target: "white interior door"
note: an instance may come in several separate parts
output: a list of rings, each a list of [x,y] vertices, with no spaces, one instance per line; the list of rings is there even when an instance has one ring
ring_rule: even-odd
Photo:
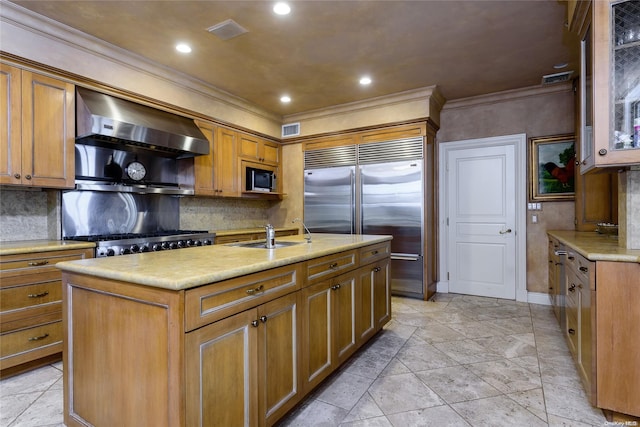
[[[450,150],[446,159],[448,236],[449,292],[509,299],[515,299],[516,295],[516,197],[515,149],[513,145],[500,145],[487,147]]]

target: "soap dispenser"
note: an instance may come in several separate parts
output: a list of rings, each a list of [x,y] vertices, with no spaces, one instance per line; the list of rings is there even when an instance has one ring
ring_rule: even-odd
[[[275,243],[275,231],[274,227],[270,224],[265,225],[266,235],[266,248],[270,249],[275,248],[276,244]]]

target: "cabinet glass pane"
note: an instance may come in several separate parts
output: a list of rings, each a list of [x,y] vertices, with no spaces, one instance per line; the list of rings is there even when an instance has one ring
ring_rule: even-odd
[[[583,76],[580,81],[581,87],[581,123],[582,132],[580,144],[581,148],[580,153],[580,162],[592,156],[593,146],[593,113],[592,90],[593,69],[592,56],[592,41],[591,28],[589,28],[581,44],[581,76]]]
[[[613,56],[612,69],[612,123],[613,130],[612,149],[640,149],[640,1],[634,0],[618,3],[613,5],[612,16],[612,52]]]

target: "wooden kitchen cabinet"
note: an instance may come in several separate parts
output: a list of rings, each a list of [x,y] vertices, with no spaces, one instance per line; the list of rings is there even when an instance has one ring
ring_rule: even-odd
[[[222,425],[273,426],[324,378],[333,372],[367,340],[357,340],[355,325],[358,318],[359,274],[365,268],[385,267],[390,262],[385,246],[377,243],[195,287],[179,290],[129,283],[65,270],[63,274],[64,378],[65,425],[71,426],[92,425],[215,426]],[[373,292],[386,286],[382,280],[372,276]],[[360,255],[370,261],[365,267],[359,268]],[[380,330],[384,324],[378,322],[375,329]],[[216,246],[206,248],[216,253]],[[307,377],[311,366],[315,371]]]
[[[0,367],[2,376],[13,375],[61,358],[62,344],[62,293],[61,272],[55,268],[55,262],[93,258],[93,249],[66,250],[0,256]]]
[[[573,7],[572,20],[572,27],[581,36],[581,109],[580,172],[585,173],[599,168],[628,166],[640,164],[640,140],[634,137],[634,118],[639,114],[640,92],[636,71],[640,65],[640,40],[636,39],[634,29],[640,25],[640,8],[637,1],[610,1],[592,1],[590,6]]]
[[[593,379],[596,371],[593,355],[595,354],[596,338],[592,331],[595,329],[596,313],[593,307],[596,299],[595,288],[595,264],[570,248],[567,251],[565,266],[566,300],[566,328],[565,333],[568,339],[569,347],[574,359],[589,400],[594,405],[596,401],[596,384]]]
[[[356,272],[349,272],[325,280],[302,290],[303,307],[303,361],[302,365],[303,389],[307,392],[311,390],[331,373],[356,350],[355,305],[357,276]]]
[[[195,195],[204,196],[231,197],[239,197],[239,177],[237,161],[237,132],[221,127],[215,127],[209,123],[197,121],[197,124],[210,143],[208,155],[194,157]]]
[[[239,156],[249,161],[267,164],[275,166],[279,166],[281,154],[280,145],[276,143],[251,135],[240,133],[239,136]]]
[[[73,188],[75,184],[75,113],[74,108],[75,98],[74,85],[69,83],[5,64],[0,64],[0,154],[0,184],[49,188]]]

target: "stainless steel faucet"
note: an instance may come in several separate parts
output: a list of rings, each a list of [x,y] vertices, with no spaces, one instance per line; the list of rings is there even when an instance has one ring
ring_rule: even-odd
[[[292,220],[292,223],[295,223],[300,222],[303,226],[305,230],[308,235],[308,236],[304,238],[307,240],[307,243],[311,243],[311,233],[304,223],[300,218],[296,218]]]
[[[275,243],[275,230],[273,226],[274,225],[268,224],[265,226],[266,236],[266,248],[275,248],[276,244]]]

